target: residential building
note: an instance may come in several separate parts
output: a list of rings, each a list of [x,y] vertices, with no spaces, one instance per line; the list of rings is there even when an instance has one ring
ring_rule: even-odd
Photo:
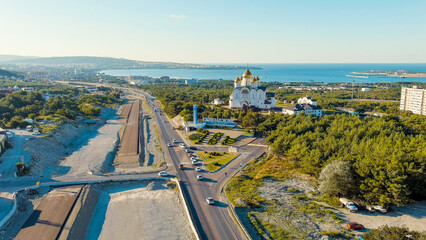
[[[426,89],[421,89],[416,87],[418,86],[413,86],[412,88],[402,87],[401,94],[400,106],[400,110],[405,111],[411,111],[413,114],[426,115]]]
[[[304,111],[305,115],[311,115],[319,117],[321,117],[323,113],[323,111],[321,107],[309,104],[294,104],[288,107],[284,107],[282,108],[282,112],[283,114],[294,115],[296,115]]]
[[[306,97],[300,98],[298,100],[298,104],[309,104],[315,106],[317,106],[317,100],[312,98],[313,97],[307,96]]]
[[[160,79],[161,82],[169,82],[170,81],[170,77],[168,76],[161,76]]]
[[[370,92],[370,88],[364,88],[366,87],[360,89],[362,90],[360,91],[365,92]]]
[[[193,84],[198,84],[198,79],[197,78],[194,78],[190,79],[186,79],[185,82],[186,85]]]
[[[259,77],[254,77],[248,67],[242,77],[237,77],[234,83],[234,90],[230,96],[229,105],[230,108],[246,108],[254,107],[260,109],[270,109],[275,107],[275,92],[269,92],[267,88],[261,85]]]

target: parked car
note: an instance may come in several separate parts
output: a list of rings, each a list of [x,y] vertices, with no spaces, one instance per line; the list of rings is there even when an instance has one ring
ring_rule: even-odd
[[[204,175],[200,174],[198,175],[197,176],[197,180],[202,181],[203,180],[203,176]]]
[[[209,205],[214,205],[215,203],[214,199],[211,197],[207,197],[206,200]]]
[[[27,131],[29,132],[33,131],[33,127],[30,125],[29,124],[26,128]]]
[[[184,169],[184,165],[183,164],[179,164],[179,169],[183,170]]]
[[[188,149],[186,149],[185,152],[187,153],[191,153],[193,152]]]
[[[201,170],[202,172],[201,167],[197,167],[194,169],[198,172],[201,172]]]
[[[37,131],[32,134],[33,135],[40,135],[40,132]]]
[[[362,225],[358,223],[354,222],[349,222],[351,223],[347,223],[347,227],[350,229],[358,230],[362,230],[366,228]]]
[[[367,212],[372,213],[376,212],[375,211],[375,210],[372,206],[368,206],[368,204],[365,208]]]
[[[13,134],[10,132],[6,132],[7,137],[8,139],[12,139],[13,138]]]
[[[346,208],[348,208],[350,212],[354,212],[358,211],[358,209],[356,205],[352,202],[348,202],[346,205]]]
[[[375,211],[379,212],[384,214],[388,212],[386,208],[382,206],[376,205],[374,206],[372,206]]]
[[[177,140],[175,139],[172,140],[173,143],[177,143]]]
[[[189,147],[190,150],[198,150],[198,148],[194,146]]]
[[[186,148],[186,145],[183,143],[182,143],[178,145],[182,148]]]
[[[346,198],[339,198],[340,204],[341,202],[342,207],[344,207],[348,208],[350,212],[356,212],[358,209],[356,205],[351,201]]]
[[[195,160],[192,160],[191,163],[193,165],[197,165],[199,163]]]
[[[167,172],[163,171],[162,171],[158,173],[159,176],[164,177],[171,175]]]

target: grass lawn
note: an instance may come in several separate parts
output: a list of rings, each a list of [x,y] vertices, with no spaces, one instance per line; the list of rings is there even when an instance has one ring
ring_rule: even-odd
[[[213,156],[212,153],[214,152],[198,152],[199,155],[202,160],[206,165],[206,166],[211,172],[215,171],[223,166],[236,157],[240,155],[239,153],[218,152],[215,152],[219,154],[217,156]]]

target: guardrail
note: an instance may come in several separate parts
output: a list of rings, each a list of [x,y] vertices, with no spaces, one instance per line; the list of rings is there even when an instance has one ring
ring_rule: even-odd
[[[252,240],[253,240],[251,236],[248,232],[247,230],[241,222],[237,214],[236,214],[234,205],[229,201],[225,191],[224,190],[227,186],[229,182],[222,188],[221,192],[223,193],[228,204],[228,211],[230,214],[235,220],[238,225],[243,232],[247,239]],[[235,177],[235,174],[234,175]]]

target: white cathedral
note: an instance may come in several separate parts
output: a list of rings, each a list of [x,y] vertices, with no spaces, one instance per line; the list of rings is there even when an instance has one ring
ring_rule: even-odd
[[[267,88],[262,86],[259,77],[253,77],[248,67],[242,77],[237,77],[234,83],[234,90],[230,96],[229,105],[230,108],[242,108],[246,109],[252,107],[263,109],[270,109],[275,107],[275,92],[268,92]]]

